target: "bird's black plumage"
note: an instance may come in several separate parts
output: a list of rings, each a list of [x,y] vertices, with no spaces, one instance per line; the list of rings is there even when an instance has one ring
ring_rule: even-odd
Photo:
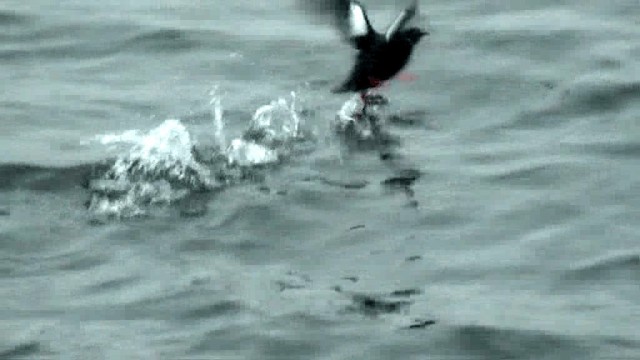
[[[368,89],[377,87],[399,73],[408,63],[414,47],[427,32],[416,27],[407,27],[407,25],[415,15],[417,11],[417,0],[413,0],[411,4],[401,13],[387,29],[384,34],[374,30],[370,23],[364,7],[356,0],[302,0],[308,8],[317,13],[330,16],[345,40],[358,50],[354,65],[348,77],[343,83],[331,90],[336,93],[347,92],[363,92]]]

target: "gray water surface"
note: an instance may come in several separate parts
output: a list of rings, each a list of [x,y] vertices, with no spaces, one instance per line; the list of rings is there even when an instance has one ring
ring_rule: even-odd
[[[347,97],[328,92],[347,75],[353,54],[332,29],[297,11],[294,1],[91,1],[3,0],[0,9],[0,359],[636,359],[640,357],[640,20],[638,1],[467,1],[443,0],[421,1],[432,35],[419,46],[407,71],[417,76],[413,82],[396,81],[383,91],[391,101],[388,131],[399,141],[390,160],[381,160],[375,149],[343,153],[335,146],[329,124]],[[122,154],[90,141],[94,136],[134,129],[146,132],[170,118],[180,119],[199,143],[211,142],[210,90],[215,86],[222,91],[228,133],[241,133],[257,107],[296,91],[306,126],[319,138],[313,151],[299,153],[274,168],[260,169],[260,176],[219,190],[192,195],[203,211],[185,213],[178,203],[159,207],[149,216],[96,221],[88,208],[87,176],[99,165]],[[399,5],[383,0],[365,2],[378,29],[395,16]],[[409,188],[384,181],[417,170],[421,175]]]

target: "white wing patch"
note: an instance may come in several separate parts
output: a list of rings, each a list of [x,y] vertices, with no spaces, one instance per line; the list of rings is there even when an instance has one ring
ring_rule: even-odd
[[[349,28],[350,36],[355,37],[364,36],[368,34],[369,28],[364,10],[359,4],[355,2],[351,2],[349,12]]]
[[[405,9],[401,13],[393,22],[388,28],[385,33],[385,37],[388,42],[397,31],[404,27],[416,14],[418,5],[417,0],[413,0],[411,4]]]
[[[387,41],[389,41],[396,31],[399,30],[400,26],[404,21],[406,17],[405,13],[407,12],[403,10],[403,13],[395,19],[393,23],[390,25],[385,34],[385,37]]]

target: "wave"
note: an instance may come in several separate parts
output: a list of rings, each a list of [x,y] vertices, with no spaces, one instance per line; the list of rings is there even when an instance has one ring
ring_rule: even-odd
[[[136,24],[117,24],[97,22],[88,23],[82,22],[60,25],[55,24],[36,27],[31,26],[27,17],[4,14],[5,21],[14,22],[8,24],[22,30],[0,35],[0,39],[6,44],[0,52],[0,60],[9,61],[27,59],[91,59],[105,57],[120,53],[183,53],[187,51],[216,46],[216,49],[227,46],[231,52],[232,47],[227,45],[226,36],[220,32],[171,28],[156,28],[142,27]],[[0,28],[2,27],[3,13],[0,13]]]
[[[585,152],[604,157],[608,159],[616,158],[625,159],[635,159],[640,158],[640,142],[632,141],[612,141],[608,142],[602,141],[595,141],[582,144],[575,144],[570,146],[581,152]]]
[[[584,114],[596,112],[620,111],[626,104],[640,100],[640,81],[636,81],[627,79],[618,79],[609,77],[605,77],[600,76],[591,76],[579,79],[561,92],[562,108],[563,112],[570,112],[574,114]]]
[[[508,166],[504,165],[483,177],[491,183],[527,186],[541,187],[558,185],[561,178],[563,182],[570,183],[580,177],[583,172],[583,167],[576,163],[564,161],[537,163],[532,163],[526,164],[518,163]]]
[[[473,325],[455,327],[452,335],[453,347],[459,349],[465,353],[465,357],[474,358],[501,359],[509,359],[576,358],[589,358],[593,350],[589,348],[585,342],[575,337],[553,334],[541,331],[497,328],[488,326]]]
[[[564,278],[566,280],[588,281],[605,279],[633,283],[640,281],[640,251],[626,251],[624,252],[617,252],[583,262],[566,271]]]
[[[99,163],[85,164],[68,167],[48,167],[25,164],[0,164],[0,191],[24,190],[41,191],[59,191],[74,188],[79,185],[87,187],[90,179],[97,174],[104,172],[109,166],[108,161]]]
[[[9,26],[20,25],[25,24],[31,22],[32,17],[27,15],[21,14],[14,11],[4,10],[0,10],[0,27],[5,26]]]
[[[558,88],[540,105],[533,109],[524,111],[517,115],[513,121],[499,126],[499,129],[528,130],[562,126],[576,117],[592,116],[603,113],[619,113],[632,104],[637,103],[640,98],[640,81],[600,75],[585,76]]]
[[[41,344],[37,341],[29,341],[14,345],[8,349],[0,350],[0,359],[12,359],[33,356],[37,354],[41,351]]]
[[[201,34],[195,31],[188,31],[172,28],[167,28],[163,29],[156,29],[142,32],[125,41],[122,46],[128,50],[158,52],[183,52],[186,50],[196,49],[203,46],[205,39],[216,35],[217,33],[211,34],[210,32]]]
[[[248,309],[245,304],[239,301],[229,300],[224,300],[216,303],[208,303],[194,307],[181,314],[181,319],[184,320],[203,321],[207,319],[223,316],[227,316],[247,311]]]
[[[0,39],[6,44],[0,52],[0,60],[6,61],[32,59],[82,59],[95,58],[112,55],[120,51],[122,40],[129,32],[136,31],[136,27],[132,25],[121,25],[115,26],[109,23],[93,22],[94,23],[79,22],[60,24],[37,23],[33,25],[24,23],[14,25],[15,31],[1,34]]]

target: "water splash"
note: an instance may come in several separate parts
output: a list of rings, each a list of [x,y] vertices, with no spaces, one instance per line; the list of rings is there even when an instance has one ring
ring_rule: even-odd
[[[218,146],[223,149],[227,147],[226,142],[226,137],[224,131],[225,124],[223,120],[223,109],[221,103],[221,96],[219,92],[218,86],[215,86],[209,94],[211,98],[210,103],[212,107],[214,134],[215,139]]]
[[[111,144],[127,142],[132,143],[136,142],[143,136],[139,130],[129,130],[119,134],[113,134],[99,135],[94,138],[104,145],[109,145]]]
[[[145,213],[144,206],[157,203],[168,203],[180,198],[190,191],[212,189],[216,183],[210,178],[210,170],[195,160],[192,151],[194,145],[188,131],[179,120],[170,119],[145,134],[131,137],[132,131],[124,132],[121,136],[111,135],[98,138],[105,146],[120,143],[130,144],[131,148],[127,154],[118,158],[113,165],[101,179],[94,180],[91,184],[92,196],[89,207],[94,213],[118,216],[133,216]]]
[[[301,120],[296,110],[296,92],[291,92],[291,102],[282,97],[258,108],[253,115],[252,120],[248,129],[241,138],[234,139],[225,151],[230,165],[253,166],[275,163],[283,156],[288,154],[288,146],[293,142],[302,139],[300,128]]]
[[[296,96],[295,92],[291,92],[291,102],[282,97],[258,108],[254,113],[248,133],[265,145],[276,145],[300,137],[300,118],[296,110]]]
[[[246,167],[274,163],[278,161],[278,154],[276,150],[273,150],[263,145],[237,138],[232,141],[230,146],[225,150],[229,165],[236,165]]]
[[[388,100],[381,95],[373,94],[368,94],[364,101],[358,93],[345,102],[337,113],[334,121],[332,125],[334,131],[339,134],[343,134],[360,139],[371,139],[375,137],[380,129],[381,121],[385,118],[384,109],[388,104]],[[364,113],[365,105],[366,100],[366,114]]]
[[[192,187],[210,187],[209,170],[194,160],[192,152],[193,144],[189,133],[179,120],[171,119],[163,123],[135,141],[128,155],[117,160],[109,175],[116,180],[131,180],[140,177],[145,179],[154,178],[167,179],[172,182],[180,183]]]
[[[192,192],[212,190],[244,179],[247,170],[279,162],[282,157],[290,154],[293,145],[306,139],[300,129],[301,120],[296,109],[296,94],[292,92],[290,101],[281,98],[258,108],[242,136],[227,142],[221,97],[218,88],[214,87],[210,93],[210,100],[213,131],[216,147],[197,147],[185,126],[179,120],[169,119],[147,133],[131,129],[122,133],[97,136],[92,139],[106,146],[129,145],[128,151],[116,159],[112,167],[101,177],[92,181],[90,185],[91,195],[89,209],[97,214],[119,217],[128,217],[146,214],[151,204],[170,203],[183,198]]]

